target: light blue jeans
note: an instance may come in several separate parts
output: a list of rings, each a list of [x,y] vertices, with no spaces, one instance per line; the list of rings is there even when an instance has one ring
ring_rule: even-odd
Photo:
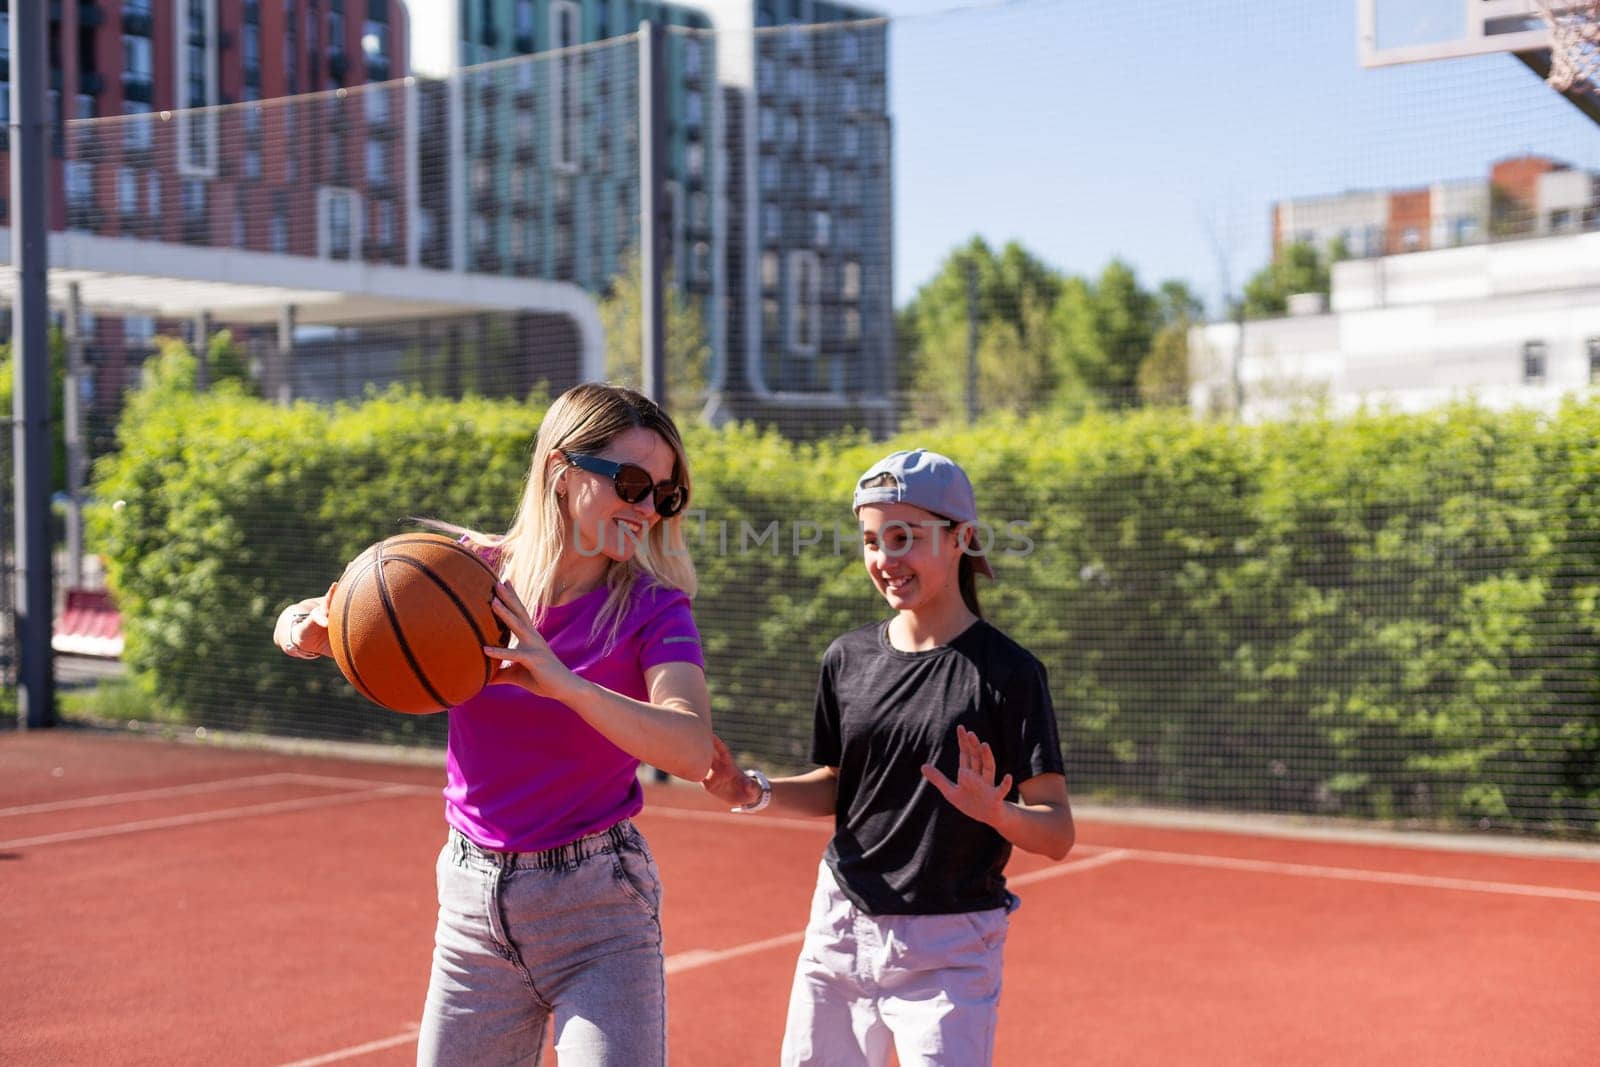
[[[606,831],[542,853],[500,853],[480,849],[453,829],[437,863],[439,912],[432,972],[419,1036],[418,1065],[540,1064],[552,1018],[561,1067],[664,1067],[666,1060],[665,976],[659,915],[661,887],[655,862],[637,829],[627,819]]]
[[[1006,938],[1011,907],[967,913],[923,915],[872,915],[861,911],[843,894],[825,861],[820,866],[812,907],[793,982],[781,1058],[782,1067],[883,1067],[893,1049],[902,1067],[984,1067],[992,1062]]]

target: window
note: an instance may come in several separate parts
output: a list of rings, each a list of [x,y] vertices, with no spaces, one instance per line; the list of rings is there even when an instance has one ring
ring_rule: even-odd
[[[374,183],[380,183],[387,180],[389,168],[386,147],[383,141],[376,139],[368,139],[365,146],[365,169],[367,181]]]
[[[158,217],[162,209],[162,184],[161,177],[156,171],[149,171],[146,178],[146,192],[147,214],[152,217]]]
[[[841,285],[840,290],[842,298],[849,301],[855,301],[859,299],[861,294],[861,266],[858,261],[848,260],[843,263],[841,270]]]
[[[704,241],[697,241],[692,245],[690,272],[692,281],[698,284],[708,284],[711,279],[711,247],[709,243]]]
[[[327,48],[329,57],[342,57],[345,53],[345,29],[344,14],[339,11],[330,11],[327,16],[328,26],[328,37]]]
[[[811,196],[814,200],[826,200],[830,195],[831,177],[829,169],[825,166],[818,165],[812,169]]]
[[[1417,227],[1406,227],[1402,232],[1401,242],[1403,250],[1408,252],[1417,250],[1421,245],[1421,236]]]
[[[762,156],[760,163],[760,182],[762,190],[771,191],[778,187],[780,177],[778,160],[771,156]]]
[[[1566,209],[1558,209],[1549,213],[1549,227],[1554,232],[1564,232],[1572,228],[1573,215],[1571,211]]]
[[[837,59],[841,65],[854,65],[860,61],[861,51],[859,37],[852,31],[845,31],[839,35]]]
[[[684,74],[689,78],[696,78],[701,75],[703,67],[703,51],[701,43],[698,39],[690,37],[683,41],[683,66]]]
[[[1589,337],[1586,344],[1589,368],[1589,380],[1591,385],[1600,385],[1600,337]]]
[[[324,258],[352,259],[361,239],[360,228],[362,219],[358,194],[353,189],[323,188],[318,190],[319,225],[318,240],[318,255]]]
[[[395,203],[389,199],[379,199],[374,202],[374,227],[375,239],[380,246],[389,247],[394,243],[395,235]]]
[[[94,194],[92,164],[78,160],[68,160],[65,165],[65,183],[68,203],[74,205],[86,205],[92,203]]]
[[[578,5],[570,0],[556,0],[549,6],[549,22],[551,46],[561,52],[550,65],[551,75],[550,91],[554,99],[557,118],[553,140],[553,154],[557,165],[567,169],[576,169],[580,142],[581,118],[581,58],[575,47],[581,43],[580,11]]]
[[[768,240],[777,240],[782,234],[782,215],[778,206],[770,203],[763,206],[763,235]]]
[[[705,173],[705,150],[703,145],[698,142],[691,142],[686,146],[685,151],[686,170],[689,178],[694,179],[702,178]]]
[[[154,120],[148,117],[152,112],[151,104],[139,101],[125,101],[123,105],[124,116],[131,116],[123,121],[123,145],[125,149],[136,150],[149,150],[154,144]]]
[[[844,340],[847,344],[855,344],[859,342],[861,337],[861,314],[859,310],[854,308],[848,308],[842,312],[842,324]]]
[[[195,178],[186,178],[182,184],[182,197],[183,209],[186,215],[193,216],[204,215],[206,208],[206,185],[202,180]]]
[[[282,254],[287,251],[288,243],[288,223],[285,209],[281,208],[275,209],[269,225],[269,247],[272,252]]]
[[[1532,386],[1545,383],[1547,368],[1547,347],[1544,341],[1529,341],[1523,345],[1523,382]]]
[[[710,200],[709,195],[703,192],[695,192],[689,196],[689,216],[688,223],[691,229],[702,231],[710,229]]]
[[[760,109],[759,116],[759,139],[766,142],[776,141],[778,134],[779,122],[776,110],[769,106],[765,106]]]
[[[133,215],[138,213],[140,205],[139,200],[140,191],[137,173],[132,168],[120,167],[117,172],[117,202],[119,212],[124,215]]]
[[[684,103],[684,118],[686,126],[690,128],[699,128],[703,122],[703,101],[699,93],[691,93],[686,96]]]
[[[124,35],[122,39],[123,49],[123,70],[122,77],[125,86],[141,86],[147,89],[150,85],[152,76],[152,41],[147,37]]]
[[[841,81],[840,94],[840,107],[846,113],[860,111],[860,99],[858,83],[853,79],[847,78]]]
[[[389,94],[384,88],[374,86],[366,88],[363,92],[363,107],[366,120],[370,123],[379,124],[388,122],[390,117]]]
[[[1478,234],[1478,220],[1471,216],[1461,216],[1452,220],[1450,225],[1452,245],[1463,245],[1476,242]]]
[[[763,289],[772,290],[776,289],[779,283],[779,257],[777,252],[769,250],[763,253],[760,260],[760,276]]]
[[[531,50],[533,46],[533,40],[535,32],[535,14],[533,0],[516,0],[514,15],[514,31],[519,40],[520,46]]]
[[[784,116],[782,123],[782,138],[784,145],[792,147],[799,143],[801,126],[799,117],[792,114]]]
[[[246,219],[243,209],[236,207],[233,213],[231,227],[231,244],[235,247],[245,247],[247,238]]]
[[[369,19],[364,24],[361,44],[363,52],[369,64],[374,64],[382,68],[389,53],[389,27],[384,23]]]
[[[786,296],[787,343],[790,351],[799,354],[814,354],[817,350],[820,331],[820,267],[817,255],[811,251],[790,252]]]
[[[855,158],[860,154],[861,140],[860,129],[855,123],[845,123],[842,129],[841,138],[841,154],[847,158]]]
[[[776,338],[780,330],[780,307],[777,299],[763,299],[762,304],[762,332],[764,338]]]
[[[9,58],[10,52],[9,13],[0,11],[0,58]]]
[[[261,158],[261,151],[255,147],[249,147],[244,151],[242,159],[242,172],[244,177],[251,179],[259,179],[262,173]]]
[[[827,247],[830,242],[831,232],[831,216],[826,212],[813,212],[812,219],[813,242],[818,248]]]

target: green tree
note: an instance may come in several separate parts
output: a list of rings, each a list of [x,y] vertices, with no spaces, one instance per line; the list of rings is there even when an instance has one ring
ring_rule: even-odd
[[[1066,396],[1082,396],[1081,384],[1055,362],[1051,315],[1061,292],[1060,275],[1013,241],[996,254],[981,238],[975,237],[949,255],[935,277],[923,286],[897,317],[902,351],[900,387],[916,396],[916,413],[924,422],[956,418],[966,412],[969,351],[974,314],[977,327],[977,401],[981,411],[1005,410],[1022,414],[1052,406]],[[972,303],[969,278],[976,273],[976,307]]]
[[[1245,314],[1247,318],[1265,318],[1286,314],[1288,298],[1297,293],[1319,293],[1326,297],[1331,293],[1331,265],[1348,257],[1347,247],[1342,239],[1335,239],[1323,253],[1309,242],[1299,241],[1281,247],[1275,254],[1271,262],[1247,282],[1245,288]]]
[[[667,409],[678,417],[694,412],[703,403],[709,383],[710,350],[699,300],[687,297],[675,284],[670,270],[664,278],[666,325],[665,353]],[[606,344],[606,375],[611,382],[636,388],[642,384],[642,284],[638,253],[631,251],[624,256],[607,295],[598,303]]]
[[[60,330],[52,329],[49,335],[50,369],[50,417],[52,440],[52,469],[53,485],[60,487],[65,485],[65,454],[64,411],[66,351],[65,339]],[[6,420],[13,417],[15,371],[12,342],[0,343],[0,412]],[[12,461],[8,458],[0,475],[0,485],[9,493],[13,476]],[[10,455],[9,441],[6,454]]]
[[[1203,304],[1184,282],[1169,279],[1159,287],[1156,297],[1162,324],[1152,340],[1149,354],[1139,363],[1136,382],[1140,402],[1147,406],[1181,406],[1187,404],[1189,381],[1188,354],[1188,336],[1192,327],[1203,319]]]
[[[1142,288],[1131,266],[1114,259],[1094,282],[1078,278],[1068,279],[1054,315],[1060,362],[1071,366],[1094,391],[1115,406],[1129,405],[1136,399],[1135,384],[1138,367],[1150,352],[1155,335],[1162,326],[1162,299]]]

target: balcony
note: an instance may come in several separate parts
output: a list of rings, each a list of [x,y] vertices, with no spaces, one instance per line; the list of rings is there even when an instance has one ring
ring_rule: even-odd
[[[124,10],[121,15],[122,33],[126,35],[149,37],[153,36],[153,19],[149,10],[141,11]]]
[[[327,66],[329,77],[342,84],[348,70],[348,58],[344,52],[329,53],[327,60]]]
[[[523,54],[531,54],[535,51],[534,35],[530,32],[518,32],[513,39],[513,46],[516,52]]]

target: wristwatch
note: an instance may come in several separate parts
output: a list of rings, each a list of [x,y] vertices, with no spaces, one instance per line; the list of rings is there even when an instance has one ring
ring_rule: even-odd
[[[730,810],[735,813],[752,814],[762,811],[770,804],[772,796],[772,789],[771,782],[760,769],[752,769],[744,772],[747,777],[755,781],[760,788],[761,794],[759,798],[754,804],[736,806]]]

